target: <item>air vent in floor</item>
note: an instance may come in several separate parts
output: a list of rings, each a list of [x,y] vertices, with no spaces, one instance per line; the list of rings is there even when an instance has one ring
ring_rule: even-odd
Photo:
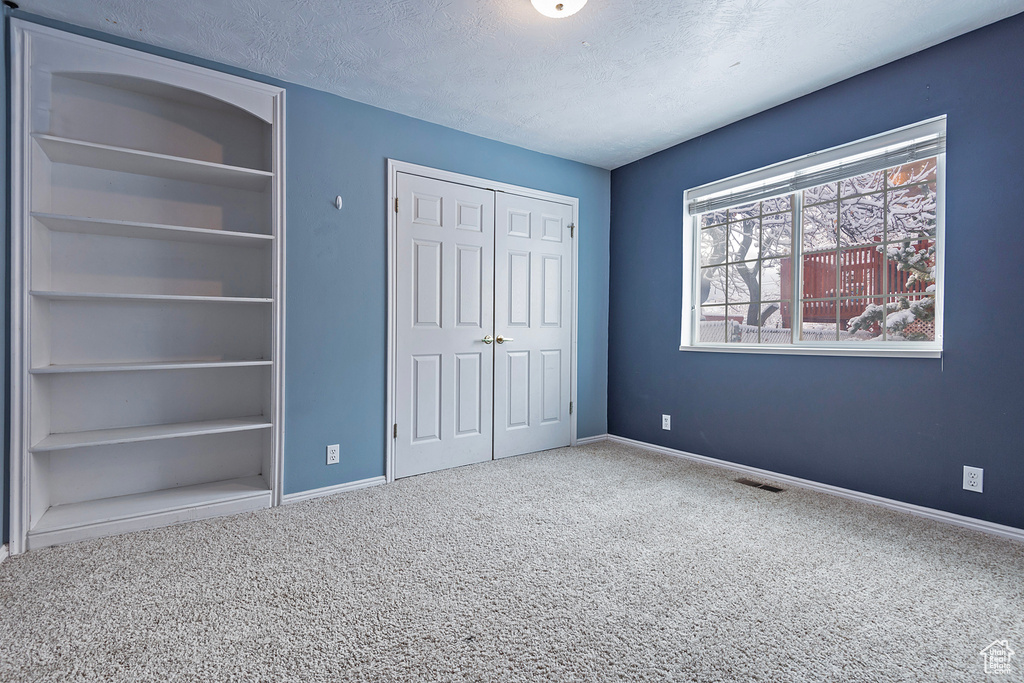
[[[768,484],[763,483],[750,479],[741,477],[735,480],[738,483],[755,488],[757,488],[776,493],[784,491],[784,489]]]

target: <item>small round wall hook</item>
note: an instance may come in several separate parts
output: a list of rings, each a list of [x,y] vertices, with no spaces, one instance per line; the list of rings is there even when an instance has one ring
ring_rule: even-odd
[[[335,199],[334,203],[335,207],[339,210],[341,210],[343,205],[343,200],[342,198],[339,194]]]

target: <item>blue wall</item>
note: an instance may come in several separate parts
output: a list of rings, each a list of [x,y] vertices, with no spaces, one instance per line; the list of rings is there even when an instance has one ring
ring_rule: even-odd
[[[1024,528],[1024,359],[1019,347],[1024,336],[1024,285],[1020,279],[1024,254],[1024,15],[1018,15],[728,126],[613,171],[610,299],[609,430],[614,434],[1012,526]],[[702,184],[942,114],[948,114],[944,360],[773,356],[679,352],[683,190]],[[985,468],[985,492],[980,495],[960,489],[964,463]],[[673,414],[673,431],[660,430],[660,414]]]
[[[285,493],[381,475],[385,443],[386,247],[386,157],[580,197],[579,344],[579,436],[606,433],[608,245],[610,176],[609,172],[468,135],[305,88],[289,87],[287,95],[288,193],[288,235]],[[323,464],[325,444],[342,443],[343,463],[329,468]],[[331,203],[336,194],[344,195],[345,207],[340,213]],[[344,453],[356,456],[346,463]]]
[[[14,11],[12,16],[286,87],[286,201],[287,205],[285,494],[383,475],[386,431],[386,159],[391,158],[580,198],[579,267],[578,433],[580,437],[606,433],[610,172],[477,137],[300,86]],[[341,464],[325,466],[325,446],[331,443],[342,444]],[[332,202],[339,193],[344,199],[344,210],[336,211]]]

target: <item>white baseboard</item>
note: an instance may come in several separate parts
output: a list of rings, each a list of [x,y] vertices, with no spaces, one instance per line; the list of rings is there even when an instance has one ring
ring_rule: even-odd
[[[577,438],[576,443],[577,446],[580,446],[598,442],[605,441],[609,439],[609,434],[602,434],[594,436],[579,438]]]
[[[386,483],[385,476],[379,476],[305,491],[289,494],[285,494],[282,498],[282,504],[290,504],[321,497],[364,488],[380,485]]]
[[[1019,541],[1024,543],[1024,529],[1012,527],[869,494],[800,478],[673,449],[614,435],[607,435],[607,440],[630,445],[671,456],[710,465],[791,485],[870,504],[937,521]],[[592,436],[593,441],[600,440]]]
[[[9,552],[8,545],[4,544],[5,545],[0,545],[0,564],[8,557]]]

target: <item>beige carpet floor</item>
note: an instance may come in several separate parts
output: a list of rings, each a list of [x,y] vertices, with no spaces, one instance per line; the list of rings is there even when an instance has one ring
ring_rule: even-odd
[[[941,681],[1024,680],[1024,545],[800,489],[774,493],[734,483],[736,474],[604,442],[461,468],[280,508],[36,551],[0,563],[0,681],[38,681]],[[980,651],[996,639],[1006,639],[1018,653],[1011,676],[985,677]]]

